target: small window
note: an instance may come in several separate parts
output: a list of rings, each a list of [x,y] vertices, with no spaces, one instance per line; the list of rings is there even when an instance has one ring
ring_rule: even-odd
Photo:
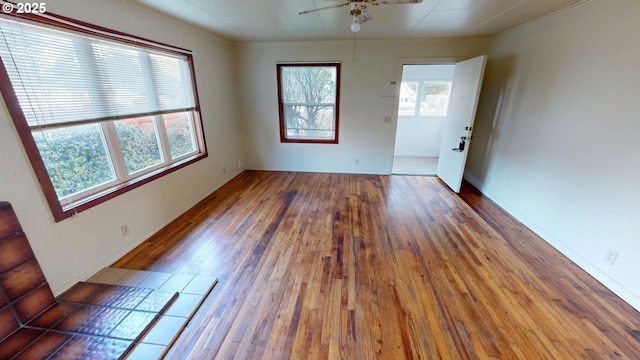
[[[403,81],[401,84],[400,96],[399,105],[399,116],[414,116],[416,112],[416,107],[419,84],[419,82],[415,81]]]
[[[0,54],[3,65],[0,72],[0,88],[24,146],[56,220],[61,220],[204,157],[206,153],[196,94],[191,53],[187,51],[85,24],[76,24],[68,19],[59,22],[55,15],[47,13],[47,19],[30,14],[27,18],[0,17]]]
[[[446,116],[451,86],[451,81],[424,81],[423,84],[421,96],[421,101],[419,115],[422,116]]]
[[[451,86],[451,81],[423,81],[404,81],[401,83],[400,96],[398,111],[398,116],[446,116],[447,112]]]
[[[340,64],[277,64],[280,132],[281,142],[314,143],[323,143],[338,144],[339,106],[339,96]]]

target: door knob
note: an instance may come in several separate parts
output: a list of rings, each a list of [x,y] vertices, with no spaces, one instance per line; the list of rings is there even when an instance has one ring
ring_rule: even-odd
[[[460,141],[457,148],[453,148],[452,150],[458,152],[463,152],[465,147],[467,137],[465,136],[461,136],[460,139]]]

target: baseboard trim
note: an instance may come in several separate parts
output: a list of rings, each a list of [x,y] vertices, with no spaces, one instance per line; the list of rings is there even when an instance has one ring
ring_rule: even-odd
[[[465,174],[464,179],[485,196],[532,231],[542,239],[553,247],[590,275],[635,309],[640,311],[640,297],[613,278],[605,272],[568,246],[559,239],[553,236],[542,227],[535,223],[494,193],[490,192],[483,188],[482,182],[469,174]]]

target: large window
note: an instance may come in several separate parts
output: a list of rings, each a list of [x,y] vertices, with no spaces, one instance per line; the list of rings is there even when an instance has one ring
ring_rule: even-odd
[[[3,65],[0,69],[0,88],[32,165],[57,221],[88,208],[206,156],[195,86],[191,54],[187,51],[47,14],[43,19],[31,14],[27,19],[7,16],[0,17],[0,54]]]
[[[398,116],[446,116],[451,88],[451,81],[433,81],[418,80],[414,81],[402,81],[401,86]]]
[[[277,64],[281,142],[322,143],[338,143],[339,105],[339,96],[340,64],[305,64]]]

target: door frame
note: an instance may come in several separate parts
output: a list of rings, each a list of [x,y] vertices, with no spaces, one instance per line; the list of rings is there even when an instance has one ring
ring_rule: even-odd
[[[471,58],[472,57],[426,57],[424,58],[399,58],[396,65],[396,81],[391,83],[394,87],[394,101],[393,112],[391,118],[392,124],[390,134],[391,137],[390,142],[391,145],[389,151],[387,161],[387,175],[391,175],[393,167],[398,123],[398,115],[400,91],[403,73],[403,69],[404,65],[454,65],[458,62]]]

